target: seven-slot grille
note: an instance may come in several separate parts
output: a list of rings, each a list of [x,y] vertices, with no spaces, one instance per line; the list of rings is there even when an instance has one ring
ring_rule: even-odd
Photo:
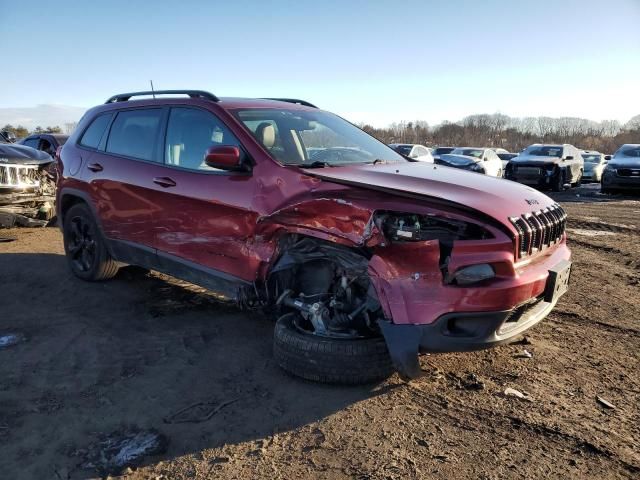
[[[37,187],[39,183],[37,175],[38,166],[32,165],[0,165],[0,188],[18,188]]]
[[[518,232],[517,244],[518,242],[518,256],[521,258],[534,254],[548,247],[561,240],[565,231],[567,216],[565,212],[557,203],[540,211],[523,214],[519,217],[511,217],[510,220]]]

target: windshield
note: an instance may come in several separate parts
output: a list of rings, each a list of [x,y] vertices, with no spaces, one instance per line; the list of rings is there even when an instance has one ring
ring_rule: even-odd
[[[639,158],[640,156],[640,146],[636,146],[632,147],[623,148],[625,147],[623,147],[619,153],[616,153],[616,156],[622,156],[626,157]]]
[[[389,162],[407,162],[404,158],[383,143],[370,136],[358,128],[337,116],[323,111],[315,111],[279,109],[238,109],[233,113],[276,160],[285,165],[318,166],[363,163],[372,163],[376,161]]]
[[[439,147],[432,150],[432,154],[437,155],[447,154],[452,152],[452,151],[456,149],[453,147]]]
[[[457,148],[450,153],[455,154],[469,156],[477,158],[482,158],[483,154],[483,150],[481,149],[463,148]]]
[[[582,156],[585,162],[592,163],[599,163],[602,157],[598,154],[584,154]]]
[[[528,148],[525,153],[532,156],[560,157],[562,157],[562,152],[563,148],[560,146],[533,146]]]
[[[497,153],[498,157],[502,160],[509,160],[514,158],[518,155],[517,154],[511,153]]]

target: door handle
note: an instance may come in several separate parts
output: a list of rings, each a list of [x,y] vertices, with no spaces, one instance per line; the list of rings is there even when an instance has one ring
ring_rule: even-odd
[[[167,177],[156,177],[153,179],[153,183],[154,183],[161,186],[165,188],[172,187],[176,186],[176,182],[172,179]]]
[[[98,172],[103,171],[103,168],[101,164],[97,163],[91,163],[87,165],[87,167],[88,169],[94,172]]]

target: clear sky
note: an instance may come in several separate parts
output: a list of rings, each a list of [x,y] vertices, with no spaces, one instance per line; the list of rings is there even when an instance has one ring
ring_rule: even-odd
[[[220,96],[282,96],[303,98],[354,121],[382,125],[401,120],[426,120],[432,124],[445,120],[457,120],[468,114],[501,112],[513,116],[579,116],[596,120],[615,119],[623,122],[640,112],[640,0],[539,0],[277,1],[175,1],[97,0],[45,2],[0,0],[0,43],[3,55],[0,83],[0,107],[31,107],[41,103],[90,107],[119,92],[147,89],[152,78],[157,89],[182,88],[207,89]]]

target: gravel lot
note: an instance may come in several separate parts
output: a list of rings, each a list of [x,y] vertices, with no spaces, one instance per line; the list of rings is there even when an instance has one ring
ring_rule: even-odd
[[[100,477],[108,471],[97,466],[110,435],[150,430],[169,443],[135,467],[123,470],[123,477],[132,479],[235,478],[489,478],[639,478],[640,470],[640,198],[598,195],[596,185],[557,195],[569,215],[569,233],[575,261],[571,289],[548,319],[531,331],[524,342],[477,353],[424,356],[421,360],[427,376],[407,384],[395,376],[378,385],[350,388],[317,385],[289,377],[276,366],[271,355],[272,325],[268,319],[219,304],[202,290],[157,274],[127,267],[112,281],[93,285],[73,278],[65,264],[60,232],[55,228],[0,231],[0,236],[17,238],[14,242],[0,243],[0,340],[18,332],[17,345],[0,347],[0,479],[74,479]],[[526,399],[504,394],[507,387],[523,393]]]

